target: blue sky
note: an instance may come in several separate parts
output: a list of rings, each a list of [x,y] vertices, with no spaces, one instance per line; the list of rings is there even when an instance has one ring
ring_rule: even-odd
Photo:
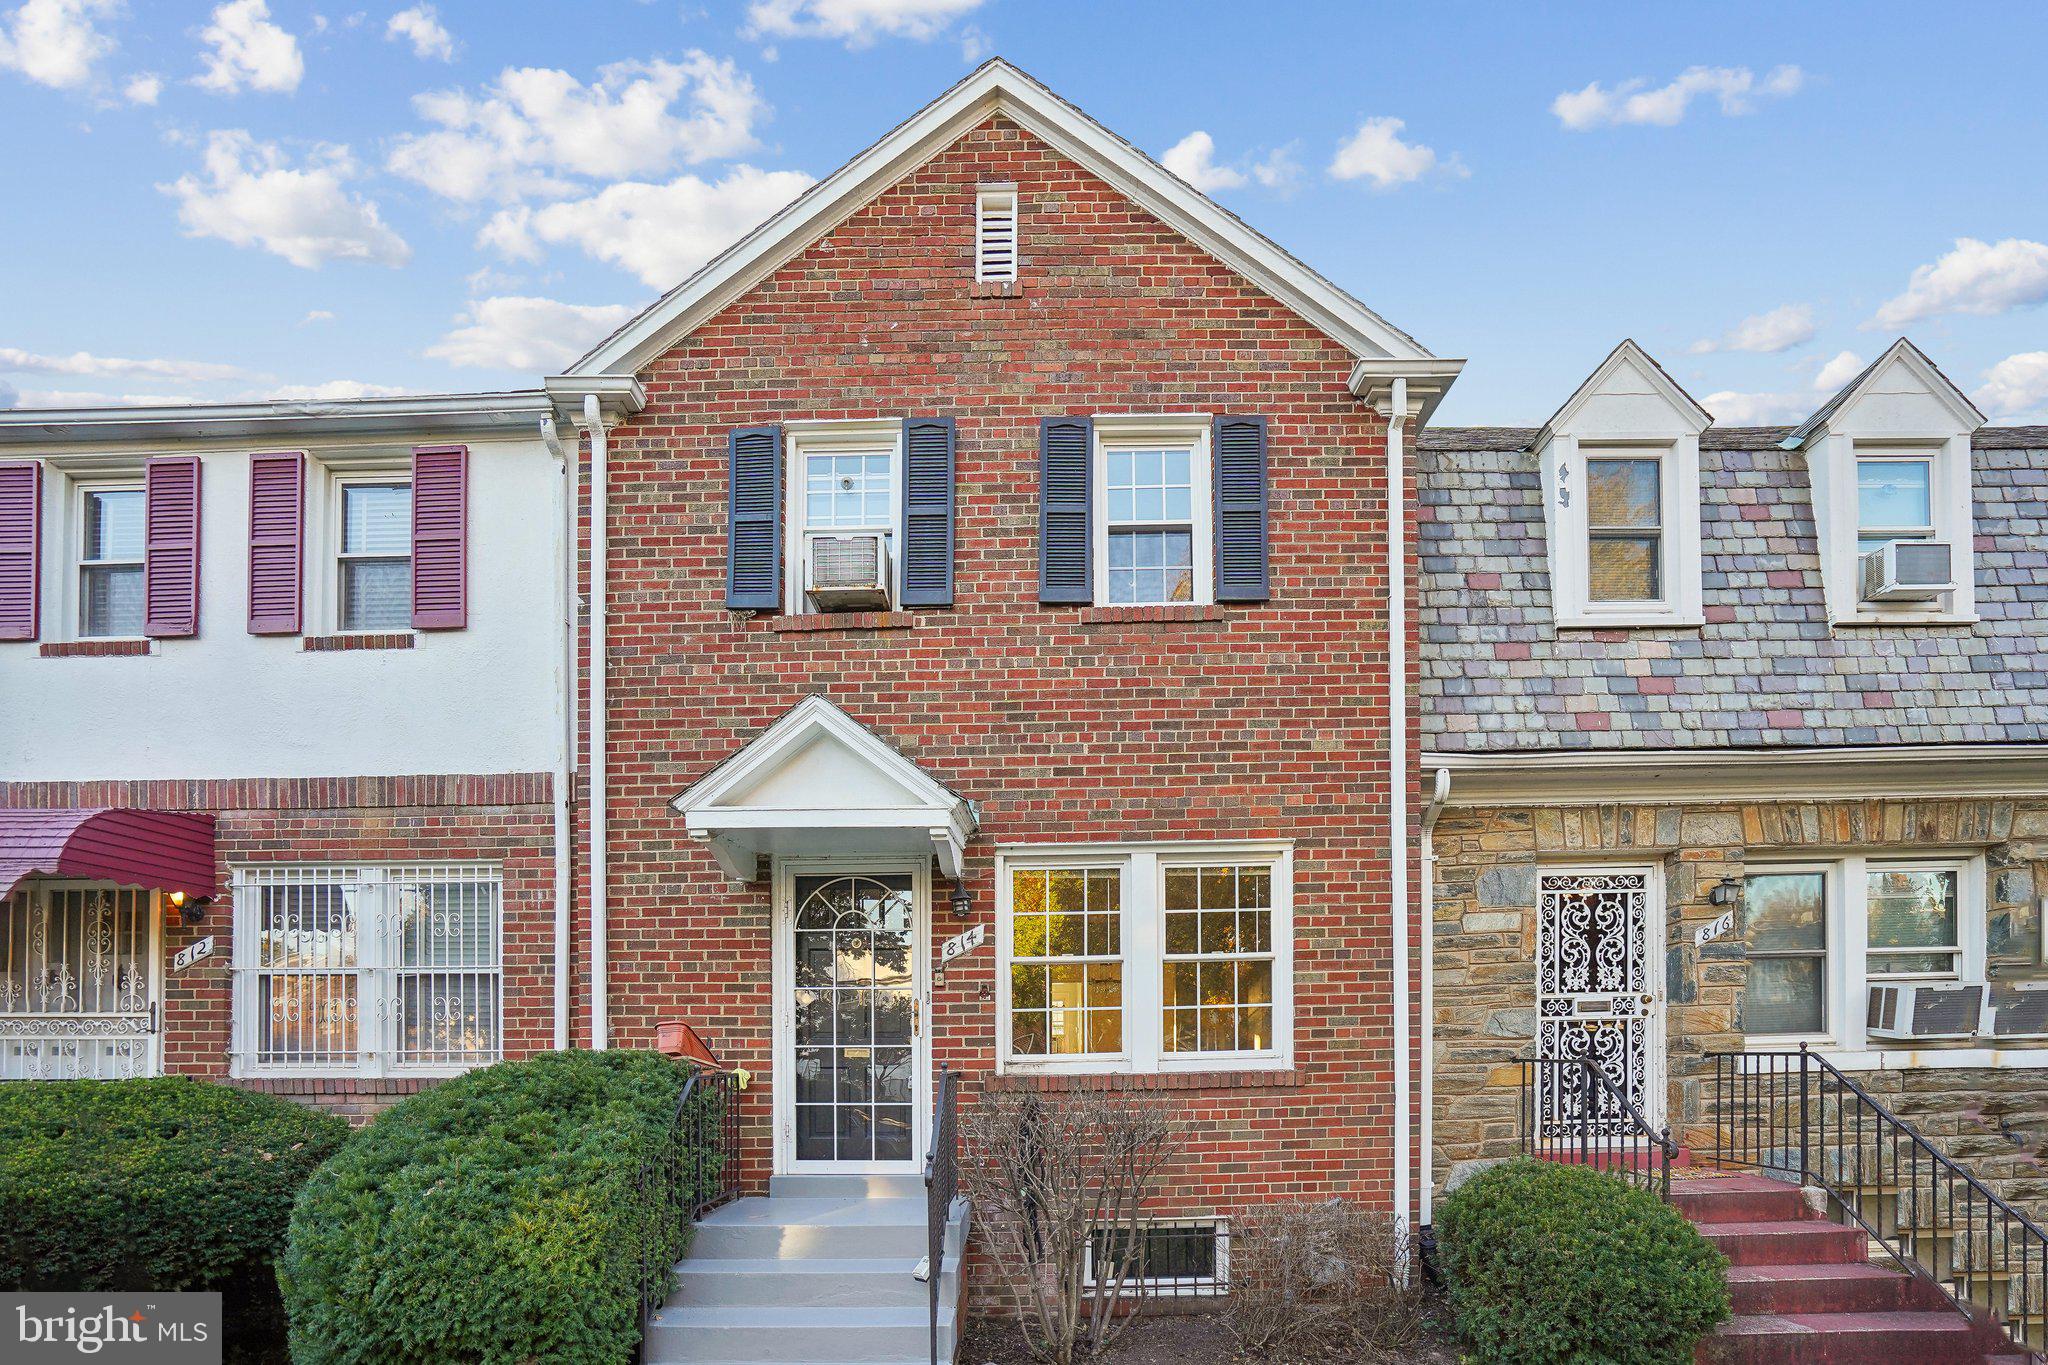
[[[0,402],[33,405],[529,386],[813,179],[824,175],[991,53],[1010,58],[1185,175],[1439,353],[1471,359],[1438,422],[1537,424],[1624,334],[1636,337],[1725,422],[1795,420],[1894,335],[1909,334],[1999,421],[2048,420],[2048,108],[2039,95],[2048,5],[1660,5],[1053,3],[1048,0],[791,0],[314,4],[291,0],[0,0],[0,116],[12,169],[0,240]]]

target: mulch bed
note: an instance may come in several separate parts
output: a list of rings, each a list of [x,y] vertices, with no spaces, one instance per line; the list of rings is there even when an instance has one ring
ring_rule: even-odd
[[[1130,1327],[1110,1353],[1096,1359],[1109,1365],[1457,1365],[1459,1354],[1453,1337],[1439,1315],[1433,1315],[1426,1338],[1405,1351],[1363,1356],[1351,1349],[1252,1355],[1241,1352],[1223,1320],[1213,1314],[1174,1314],[1149,1317]],[[961,1365],[1040,1365],[1027,1351],[1021,1329],[1014,1322],[990,1319],[971,1319],[957,1359]]]

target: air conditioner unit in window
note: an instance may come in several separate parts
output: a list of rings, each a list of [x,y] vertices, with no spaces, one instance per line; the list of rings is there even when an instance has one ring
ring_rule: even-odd
[[[1992,1037],[2003,1039],[2048,1037],[2048,982],[2016,984],[1993,1005]]]
[[[1869,988],[1866,1033],[1873,1038],[1925,1040],[1971,1038],[1984,1030],[1988,986],[1984,983],[1941,983],[1872,984]]]
[[[1954,590],[1951,545],[1938,541],[1892,541],[1861,556],[1862,597],[1870,602],[1931,600]]]
[[[875,533],[838,536],[818,536],[809,541],[808,592],[817,605],[826,609],[886,608],[889,604],[889,570],[885,538]]]

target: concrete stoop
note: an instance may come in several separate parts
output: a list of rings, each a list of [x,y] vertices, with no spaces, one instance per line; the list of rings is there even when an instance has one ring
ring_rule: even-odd
[[[928,1285],[914,1276],[927,1251],[926,1203],[921,1178],[908,1176],[778,1176],[771,1180],[769,1196],[741,1199],[706,1216],[698,1225],[688,1257],[675,1266],[674,1291],[648,1322],[644,1359],[648,1365],[838,1365],[905,1365],[930,1359]],[[951,1209],[940,1276],[939,1359],[950,1362],[957,1347],[961,1299],[961,1265],[968,1232],[968,1204],[960,1198]]]

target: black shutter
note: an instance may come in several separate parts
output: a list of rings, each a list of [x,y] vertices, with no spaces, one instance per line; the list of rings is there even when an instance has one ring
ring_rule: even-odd
[[[904,458],[904,543],[902,549],[902,604],[908,606],[951,606],[954,594],[955,490],[955,424],[952,418],[906,419],[903,430]]]
[[[735,608],[776,608],[781,605],[782,445],[779,426],[737,428],[730,433],[729,484],[728,606]]]
[[[1092,599],[1091,471],[1092,461],[1092,421],[1085,417],[1042,418],[1040,430],[1040,499],[1041,503],[1040,600],[1046,603],[1090,603]]]
[[[1215,524],[1215,596],[1217,601],[1265,601],[1269,599],[1267,421],[1264,416],[1220,416],[1214,420],[1212,445]]]

